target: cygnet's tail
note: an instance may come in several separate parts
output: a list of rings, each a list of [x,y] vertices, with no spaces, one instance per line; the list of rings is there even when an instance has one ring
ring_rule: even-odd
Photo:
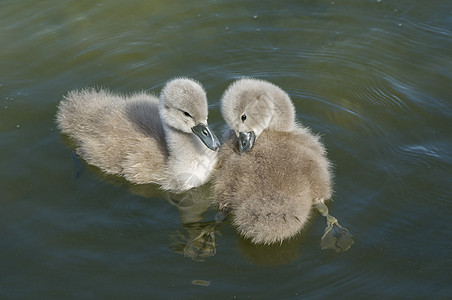
[[[270,244],[280,242],[297,234],[303,227],[308,219],[312,206],[312,201],[309,195],[288,196],[282,193],[277,193],[266,199],[257,194],[252,195],[247,199],[242,199],[243,201],[232,209],[233,221],[238,230],[245,238],[249,238],[254,243]]]

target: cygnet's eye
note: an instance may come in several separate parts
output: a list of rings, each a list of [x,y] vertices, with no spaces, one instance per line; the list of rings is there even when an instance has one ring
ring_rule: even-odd
[[[245,121],[247,117],[246,118],[246,114],[243,114],[241,117],[242,122],[244,122]]]
[[[187,112],[185,111],[183,112],[185,116],[189,117],[193,117]]]

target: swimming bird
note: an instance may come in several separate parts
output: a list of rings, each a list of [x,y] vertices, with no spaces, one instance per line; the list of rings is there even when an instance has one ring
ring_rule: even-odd
[[[141,91],[129,96],[117,95],[105,90],[86,89],[69,92],[60,103],[56,117],[59,129],[75,141],[77,154],[90,164],[96,166],[106,173],[122,176],[129,181],[137,184],[154,183],[160,185],[160,189],[176,192],[182,192],[201,185],[208,181],[217,161],[219,141],[208,127],[208,108],[206,92],[199,82],[186,78],[176,78],[166,83],[158,98]]]
[[[218,165],[213,176],[212,185],[215,203],[220,210],[231,211],[232,222],[239,232],[254,243],[270,244],[283,241],[299,233],[307,222],[313,206],[330,198],[332,193],[332,184],[330,164],[326,157],[326,152],[318,136],[312,134],[309,129],[296,122],[294,106],[287,93],[272,83],[258,79],[244,78],[236,81],[227,88],[221,99],[222,114],[228,126],[224,136],[225,141],[220,150]]]

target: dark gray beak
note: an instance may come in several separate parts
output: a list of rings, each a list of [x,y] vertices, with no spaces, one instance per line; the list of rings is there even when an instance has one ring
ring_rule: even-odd
[[[238,143],[239,141],[239,147],[240,153],[244,153],[250,150],[253,146],[256,138],[255,133],[251,131],[252,132],[248,132],[244,133],[245,132],[239,132]]]
[[[192,128],[192,132],[199,137],[202,142],[210,149],[214,151],[215,151],[220,147],[220,143],[218,139],[215,134],[211,132],[207,125],[200,123],[193,127]]]

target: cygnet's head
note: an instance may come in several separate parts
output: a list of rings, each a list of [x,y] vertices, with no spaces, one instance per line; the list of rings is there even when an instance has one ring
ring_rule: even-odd
[[[200,83],[191,79],[185,78],[177,78],[167,82],[160,95],[159,108],[160,116],[165,126],[175,130],[190,134],[194,134],[198,136],[203,143],[211,150],[217,150],[220,145],[219,141],[213,132],[209,129],[207,121],[208,115],[208,107],[206,93]]]
[[[239,146],[240,152],[248,152],[253,146],[255,141],[262,132],[266,129],[281,131],[292,131],[295,125],[295,111],[292,103],[288,95],[279,87],[269,82],[257,79],[245,78],[236,81],[230,85],[224,93],[221,100],[222,115],[229,127],[234,130],[239,140]]]

